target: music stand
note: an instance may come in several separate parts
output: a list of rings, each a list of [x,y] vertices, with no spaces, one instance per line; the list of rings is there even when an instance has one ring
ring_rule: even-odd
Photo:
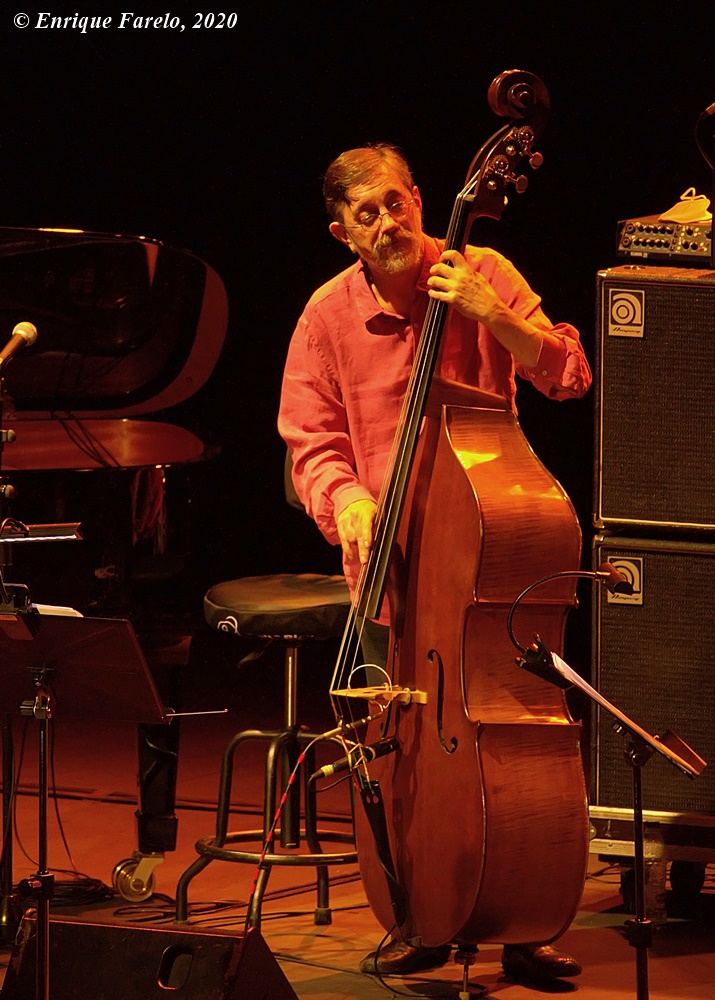
[[[174,716],[162,704],[133,627],[128,620],[75,617],[71,615],[41,614],[31,608],[21,611],[0,613],[0,711],[9,714],[15,712],[34,717],[38,723],[39,776],[38,781],[38,872],[24,882],[25,888],[37,898],[37,937],[36,1000],[49,1000],[49,906],[53,893],[53,877],[47,869],[48,741],[50,720],[57,710],[70,719],[99,715],[109,720],[168,724]]]
[[[633,773],[633,811],[634,817],[635,919],[625,923],[629,943],[636,949],[637,1000],[648,1000],[648,949],[652,941],[652,925],[646,914],[643,829],[642,768],[656,751],[690,778],[694,778],[704,770],[706,762],[675,734],[668,730],[662,737],[650,735],[605,698],[555,653],[549,651],[537,635],[533,644],[516,663],[561,688],[576,687],[617,719],[613,729],[627,741],[624,756]]]
[[[14,753],[11,720],[4,714],[2,737],[2,779],[3,783],[2,812],[3,821],[2,852],[0,864],[0,939],[4,944],[14,938],[20,918],[19,907],[13,892],[13,862],[11,816],[14,781]],[[14,613],[20,610],[29,610],[31,604],[29,590],[26,585],[5,583],[3,579],[6,546],[36,542],[81,541],[83,537],[80,522],[28,525],[7,516],[0,524],[0,613]],[[0,479],[0,513],[8,496]],[[2,431],[0,431],[0,461],[2,450]],[[0,401],[2,397],[2,382],[0,378]]]

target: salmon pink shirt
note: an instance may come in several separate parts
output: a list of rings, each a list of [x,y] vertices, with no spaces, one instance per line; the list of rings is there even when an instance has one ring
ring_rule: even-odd
[[[366,267],[360,260],[315,291],[298,322],[289,347],[281,395],[279,430],[290,450],[293,463],[293,480],[299,497],[329,543],[339,543],[335,517],[349,502],[379,495],[428,302],[427,283],[431,266],[439,260],[444,242],[425,236],[425,253],[409,317],[384,311],[373,296]],[[504,396],[515,409],[515,373],[527,380],[548,397],[557,400],[581,397],[588,389],[592,376],[575,328],[567,324],[553,325],[540,308],[540,300],[514,266],[495,250],[467,247],[465,254],[472,267],[486,277],[504,303],[543,332],[543,346],[534,369],[521,367],[485,326],[450,309],[444,332],[439,375]],[[359,570],[359,562],[344,562],[345,578],[354,586]]]

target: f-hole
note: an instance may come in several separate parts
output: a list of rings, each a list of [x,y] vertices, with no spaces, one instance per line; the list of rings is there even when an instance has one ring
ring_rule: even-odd
[[[428,659],[432,662],[437,661],[438,673],[437,714],[437,726],[438,736],[442,749],[449,755],[453,754],[457,748],[458,742],[456,737],[451,737],[449,746],[445,743],[442,719],[444,696],[444,671],[442,658],[436,649],[431,649],[428,654]]]

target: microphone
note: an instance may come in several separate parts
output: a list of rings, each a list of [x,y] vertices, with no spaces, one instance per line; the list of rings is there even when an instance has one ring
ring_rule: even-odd
[[[381,708],[379,712],[365,717],[348,724],[343,722],[337,727],[321,734],[319,738],[321,740],[333,739],[335,737],[342,737],[349,731],[353,731],[379,718],[385,709]]]
[[[329,777],[346,770],[351,769],[363,763],[369,763],[378,758],[389,754],[399,749],[399,741],[396,736],[369,746],[358,746],[347,755],[332,764],[323,766],[311,776],[311,780],[323,777]]]
[[[0,353],[0,367],[12,357],[17,351],[26,346],[32,345],[37,340],[37,329],[31,322],[21,322],[14,327],[12,335],[10,339]]]
[[[618,569],[608,562],[603,562],[598,568],[596,575],[599,580],[604,583],[609,592],[614,595],[624,595],[629,596],[633,595],[633,587],[631,582]]]

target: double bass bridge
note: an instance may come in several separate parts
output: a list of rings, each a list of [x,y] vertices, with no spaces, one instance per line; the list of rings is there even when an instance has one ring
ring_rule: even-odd
[[[412,704],[426,705],[428,701],[427,692],[405,686],[386,684],[356,688],[350,688],[331,691],[331,695],[348,698],[357,698],[374,702],[387,706],[394,702],[406,706]]]

